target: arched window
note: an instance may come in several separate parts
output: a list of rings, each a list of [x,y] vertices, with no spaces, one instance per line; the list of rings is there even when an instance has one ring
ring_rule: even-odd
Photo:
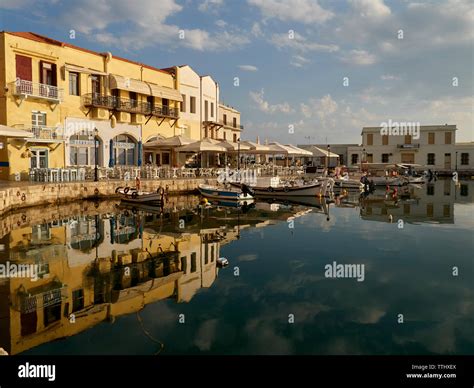
[[[69,165],[78,166],[88,166],[95,165],[96,161],[96,153],[98,156],[100,149],[100,139],[95,140],[93,135],[89,133],[83,132],[85,133],[78,133],[70,136],[69,141],[70,148],[69,157]]]
[[[136,156],[137,150],[136,143],[133,138],[127,135],[120,135],[115,137],[113,142],[114,148],[115,161],[116,165],[136,165]]]

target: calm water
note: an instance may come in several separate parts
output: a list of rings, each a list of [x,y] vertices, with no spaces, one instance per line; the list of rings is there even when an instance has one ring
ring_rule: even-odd
[[[171,197],[162,216],[141,210],[123,209],[115,202],[72,204],[61,208],[35,209],[6,216],[1,220],[1,262],[37,264],[39,279],[34,282],[25,278],[0,279],[0,346],[14,354],[156,354],[223,354],[474,354],[474,267],[473,262],[474,182],[464,182],[456,188],[452,181],[437,181],[393,198],[381,190],[363,199],[354,194],[322,206],[258,203],[253,208],[199,207],[199,197]],[[339,264],[365,264],[365,280],[360,282],[353,278],[325,278],[325,266],[335,261]],[[230,263],[226,268],[217,268],[217,257],[226,257]]]

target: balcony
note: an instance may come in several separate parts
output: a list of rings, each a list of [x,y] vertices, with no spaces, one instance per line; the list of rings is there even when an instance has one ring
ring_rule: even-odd
[[[57,103],[63,102],[63,89],[52,85],[43,84],[39,83],[34,83],[30,81],[24,80],[19,79],[11,84],[13,92],[12,91],[13,95],[21,97],[22,99],[33,98],[41,99]]]
[[[407,150],[414,149],[418,149],[420,148],[420,144],[399,144],[398,143],[397,148]]]
[[[234,129],[244,130],[244,126],[242,125],[238,125],[234,126],[233,123],[229,122],[225,122],[222,120],[218,122],[220,123],[220,124],[227,128]]]
[[[25,128],[25,130],[33,133],[35,138],[31,138],[30,141],[33,140],[57,141],[64,141],[64,137],[62,128],[58,127],[35,126],[31,126],[33,127]]]
[[[161,117],[178,119],[179,115],[179,109],[167,106],[157,105],[152,105],[148,102],[139,102],[135,100],[113,96],[109,96],[96,94],[87,94],[82,96],[83,104],[85,107],[102,108],[124,112],[141,114],[146,115],[151,115]]]

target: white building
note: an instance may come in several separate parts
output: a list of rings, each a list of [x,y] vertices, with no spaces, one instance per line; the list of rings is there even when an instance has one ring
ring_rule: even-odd
[[[362,132],[362,146],[348,146],[348,165],[354,167],[362,162],[375,163],[413,163],[430,167],[438,171],[450,171],[456,169],[456,161],[459,169],[460,166],[461,153],[465,154],[471,152],[470,156],[463,155],[463,161],[472,169],[472,147],[463,143],[463,152],[459,151],[461,145],[455,145],[456,133],[457,129],[456,125],[436,125],[418,126],[417,131],[413,128],[401,128],[398,133],[396,131],[384,133],[381,127],[363,127]]]

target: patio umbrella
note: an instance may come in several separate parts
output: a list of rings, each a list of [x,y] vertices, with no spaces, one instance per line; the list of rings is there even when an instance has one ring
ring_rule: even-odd
[[[178,147],[193,143],[196,141],[192,139],[185,136],[179,135],[177,135],[172,137],[160,139],[150,142],[144,143],[143,147],[148,149],[151,148],[165,148]]]
[[[287,144],[284,146],[295,151],[296,153],[293,155],[298,156],[313,156],[313,153],[307,150],[294,146],[290,144]]]
[[[235,151],[236,153],[239,149],[239,143],[237,142],[233,142],[225,140],[222,141],[217,144],[225,148],[229,152]],[[241,142],[240,145],[240,152],[251,150],[250,146],[246,144]]]
[[[197,141],[193,143],[176,148],[176,152],[192,152],[199,153],[208,152],[206,153],[213,152],[227,152],[226,148],[217,144],[212,143],[209,139],[202,139],[204,140]],[[201,159],[201,166],[202,164],[202,157]]]

